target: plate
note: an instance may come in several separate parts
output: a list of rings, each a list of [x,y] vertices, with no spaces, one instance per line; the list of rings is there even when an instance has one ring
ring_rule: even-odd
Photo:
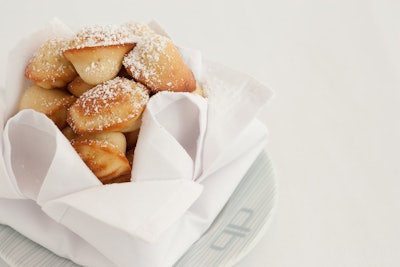
[[[257,244],[268,228],[276,208],[277,196],[277,188],[275,174],[267,152],[263,151],[254,162],[241,181],[224,208],[204,235],[175,263],[174,267],[195,266],[232,266],[240,260]],[[75,267],[79,266],[65,258],[61,258],[45,248],[28,239],[8,226],[0,224],[0,266],[28,267],[33,266],[52,266]]]

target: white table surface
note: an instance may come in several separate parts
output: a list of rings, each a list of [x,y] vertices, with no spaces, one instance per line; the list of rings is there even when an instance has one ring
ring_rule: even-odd
[[[252,266],[343,266],[400,266],[400,41],[400,2],[396,0],[346,0],[324,1],[319,0],[243,1],[177,1],[80,1],[76,0],[50,1],[0,0],[0,86],[4,86],[7,54],[20,38],[42,26],[53,17],[57,17],[69,25],[97,24],[116,24],[132,20],[147,21],[154,18],[164,25],[179,45],[199,49],[208,57],[254,76],[276,92],[276,96],[260,116],[270,129],[270,140],[267,149],[274,163],[279,183],[279,204],[273,221],[267,233],[253,251],[239,263],[237,267]]]

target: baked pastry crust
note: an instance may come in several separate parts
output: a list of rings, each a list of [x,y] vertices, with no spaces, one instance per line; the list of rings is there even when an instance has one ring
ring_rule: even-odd
[[[42,88],[36,85],[33,85],[25,90],[20,100],[19,106],[19,110],[26,109],[32,109],[39,112],[43,113],[51,119],[57,126],[60,129],[64,128],[67,124],[66,120],[67,116],[67,111],[70,106],[76,101],[75,97],[60,89],[56,89],[50,90]]]
[[[169,38],[156,34],[144,36],[139,39],[137,45],[123,58],[123,65],[134,79],[145,85],[154,93],[165,90],[179,92],[193,92],[196,88],[196,81],[192,72],[184,62],[177,48]]]
[[[77,76],[75,79],[68,84],[67,88],[70,93],[77,97],[79,97],[85,92],[94,87],[94,85],[91,85],[85,82],[81,77]]]
[[[131,170],[133,165],[134,153],[141,125],[141,115],[151,95],[164,90],[176,92],[190,92],[204,96],[202,88],[198,85],[192,72],[184,62],[177,48],[169,38],[158,34],[146,24],[135,22],[129,22],[120,26],[110,25],[101,26],[99,25],[84,27],[70,40],[58,37],[50,39],[39,48],[26,67],[25,76],[36,84],[24,92],[20,102],[20,109],[33,109],[43,113],[53,120],[86,164],[103,184],[131,181]]]
[[[150,28],[147,24],[134,21],[130,21],[130,22],[125,23],[121,26],[124,27],[126,27],[133,35],[140,38],[141,37],[149,35],[156,34],[154,30]]]
[[[41,87],[46,89],[61,88],[74,79],[77,75],[77,74],[73,66],[63,55],[63,50],[68,43],[68,39],[61,37],[57,37],[46,40],[46,42],[41,45],[29,62],[25,69],[25,77]]]
[[[112,25],[107,25],[103,26],[99,25],[82,28],[69,43],[67,48],[65,48],[63,53],[66,58],[71,61],[79,75],[85,82],[92,85],[96,85],[116,77],[121,68],[124,55],[135,46],[135,39],[131,32],[126,28]]]
[[[130,132],[140,127],[140,117],[149,99],[149,91],[142,85],[126,78],[117,77],[114,79],[100,84],[86,92],[71,106],[68,112],[67,120],[72,129],[79,134],[86,134],[117,131],[122,132]]]
[[[124,135],[118,132],[112,132],[110,133],[104,133],[91,135],[79,136],[71,140],[72,145],[85,163],[102,183],[105,184],[112,182],[119,177],[124,176],[123,180],[126,181],[130,175],[131,167],[128,160],[125,155],[126,143]]]

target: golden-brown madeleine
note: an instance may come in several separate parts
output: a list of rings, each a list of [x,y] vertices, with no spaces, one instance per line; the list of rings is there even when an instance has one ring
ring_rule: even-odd
[[[58,128],[63,129],[66,125],[67,110],[76,100],[76,98],[68,93],[60,89],[56,89],[50,90],[42,88],[36,85],[33,85],[24,91],[19,104],[19,110],[26,109],[32,109],[45,114],[56,124]]]
[[[144,36],[139,39],[135,47],[124,57],[123,64],[132,77],[145,85],[154,92],[162,91],[166,90],[170,91],[185,92],[193,92],[196,88],[196,81],[192,72],[184,62],[178,50],[169,38],[157,34]]]
[[[87,83],[81,78],[78,75],[75,79],[68,84],[67,88],[70,93],[77,97],[79,97],[85,92],[94,87],[94,85],[91,85]]]
[[[111,132],[109,133],[105,133],[89,135],[79,136],[71,140],[71,144],[85,163],[102,183],[105,184],[118,177],[122,176],[129,175],[131,171],[131,167],[128,160],[125,155],[126,143],[124,135],[119,132]]]
[[[114,79],[100,84],[86,92],[69,108],[67,119],[68,123],[77,134],[86,134],[117,131],[122,132],[128,132],[133,131],[140,126],[140,117],[149,99],[149,93],[146,87],[139,83],[125,78],[117,77]]]
[[[149,35],[156,34],[147,24],[133,21],[129,21],[131,22],[124,23],[122,26],[122,27],[126,27],[134,36],[141,37]]]
[[[93,26],[88,26],[81,29],[70,42],[64,52],[64,56],[71,61],[79,75],[86,83],[96,85],[116,77],[121,68],[123,56],[135,46],[135,39],[131,32],[125,27],[120,27],[112,25],[95,25]]]
[[[74,79],[77,75],[77,74],[73,66],[64,56],[62,51],[68,43],[68,39],[61,37],[56,37],[47,40],[46,42],[41,45],[29,62],[25,70],[25,77],[32,81],[39,86],[46,89],[61,88]]]

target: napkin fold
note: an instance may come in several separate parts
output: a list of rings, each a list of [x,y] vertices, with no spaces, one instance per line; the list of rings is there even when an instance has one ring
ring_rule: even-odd
[[[81,159],[67,140],[51,120],[44,115],[32,110],[22,110],[9,120],[4,131],[4,161],[10,174],[8,178],[2,178],[13,186],[14,198],[34,200],[48,216],[63,224],[66,217],[74,211],[72,227],[76,225],[75,221],[93,220],[91,224],[81,226],[77,231],[84,233],[89,228],[96,229],[96,225],[103,223],[131,235],[152,243],[158,236],[184,213],[202,192],[202,186],[192,181],[189,176],[174,177],[174,171],[178,166],[165,173],[171,180],[165,180],[160,172],[156,181],[148,182],[135,182],[103,186]],[[175,148],[172,152],[182,150],[180,143],[174,142]],[[159,166],[170,166],[169,162],[159,161]],[[166,171],[169,167],[161,167],[159,171]],[[159,152],[165,148],[159,147]]]
[[[43,114],[30,110],[23,110],[9,120],[4,131],[4,162],[8,167],[9,179],[2,179],[7,180],[13,185],[16,192],[19,192],[13,197],[23,199],[27,198],[37,201],[38,205],[55,198],[101,184],[99,181],[87,167],[67,140],[51,120],[50,120]]]
[[[23,68],[32,53],[32,46],[23,45],[18,47],[18,53],[12,51],[10,63],[18,62],[18,66],[10,66],[14,73],[1,97],[14,105],[0,107],[5,112],[1,116],[7,123],[0,131],[0,206],[13,208],[4,208],[0,214],[0,223],[8,224],[53,251],[86,266],[99,266],[97,261],[89,258],[98,253],[117,266],[171,266],[207,229],[228,200],[233,191],[258,154],[264,149],[267,139],[267,128],[255,117],[272,96],[270,90],[249,76],[203,58],[198,51],[180,48],[180,52],[207,94],[207,98],[188,93],[162,92],[152,96],[143,114],[141,129],[135,151],[131,182],[103,186],[86,166],[64,136],[47,117],[32,110],[23,110],[12,116],[21,93],[27,86],[23,78]],[[66,26],[56,19],[43,31],[30,37],[34,44],[42,43],[50,35],[57,34],[57,28],[64,34],[69,34]],[[35,218],[27,225],[24,220],[15,220],[15,207],[21,211],[18,216],[23,217],[27,207],[34,207]],[[67,237],[62,250],[51,240],[57,235]],[[88,252],[80,254],[69,253],[77,245]],[[40,227],[44,224],[55,225],[47,231]],[[43,236],[38,234],[38,229],[42,229]]]
[[[143,114],[142,124],[138,139],[138,143],[135,149],[134,164],[132,175],[133,179],[140,181],[159,179],[160,175],[165,179],[188,179],[195,181],[201,171],[203,142],[207,124],[207,100],[197,95],[186,93],[181,93],[161,92],[152,97]]]

